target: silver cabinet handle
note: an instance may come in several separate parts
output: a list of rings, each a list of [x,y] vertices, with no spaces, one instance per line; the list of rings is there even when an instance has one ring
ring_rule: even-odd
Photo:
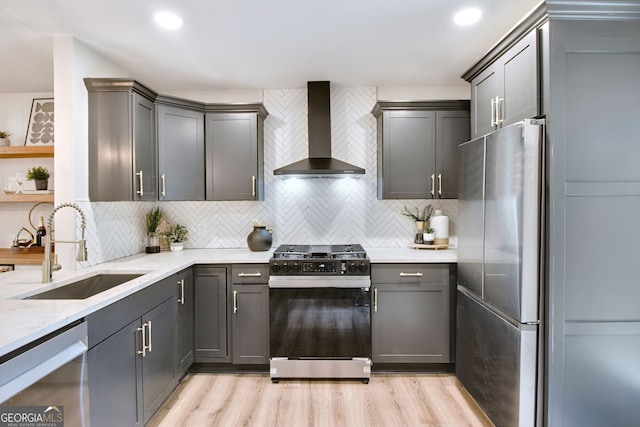
[[[151,320],[149,320],[148,325],[148,351],[151,352],[152,350],[152,331],[151,326],[152,328]]]
[[[430,192],[432,196],[435,195],[435,176],[433,173],[430,178],[431,178],[431,190]]]
[[[238,274],[238,277],[261,277],[261,273],[260,272],[250,273],[244,273],[242,272]]]
[[[234,290],[233,293],[233,312],[234,314],[237,313],[238,309],[237,301],[237,297],[238,293],[237,290]]]
[[[136,192],[141,196],[145,195],[144,194],[143,187],[143,172],[141,169],[140,171],[135,174],[139,177],[139,185],[140,189]]]
[[[162,174],[161,177],[161,194],[162,196],[166,196],[166,185],[165,180],[166,182],[165,174]]]
[[[252,196],[256,197],[257,185],[257,180],[255,175],[253,176],[252,177]]]
[[[378,310],[378,289],[376,288],[374,288],[373,292],[374,296],[374,300],[373,304],[374,308],[374,312],[377,312]]]
[[[492,127],[497,125],[496,119],[495,116],[496,111],[495,106],[495,98],[492,98],[491,101],[491,122],[490,126]]]
[[[422,277],[423,275],[424,274],[420,272],[410,273],[400,272],[399,275],[401,277]]]
[[[442,175],[440,174],[438,174],[438,195],[442,195]]]
[[[141,331],[142,349],[138,351],[137,350],[137,354],[141,354],[143,358],[144,357],[146,356],[146,351],[148,347],[146,345],[146,323],[143,323],[141,328],[137,328],[138,331]]]
[[[186,304],[185,303],[184,288],[184,279],[181,279],[178,283],[178,284],[180,287],[180,296],[178,300],[178,302],[182,305]]]
[[[496,97],[496,125],[499,125],[504,122],[504,115],[502,112],[502,107],[504,102],[503,98]]]

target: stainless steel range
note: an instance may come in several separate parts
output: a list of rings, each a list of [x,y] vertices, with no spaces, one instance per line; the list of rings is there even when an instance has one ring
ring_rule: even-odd
[[[270,262],[270,375],[273,382],[283,378],[352,378],[369,382],[371,367],[370,289],[371,284],[369,259],[361,245],[353,244],[337,245],[281,245],[276,249]]]

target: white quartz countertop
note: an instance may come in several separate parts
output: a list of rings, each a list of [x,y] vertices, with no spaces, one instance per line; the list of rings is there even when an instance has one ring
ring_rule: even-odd
[[[53,273],[53,283],[41,284],[41,269],[37,267],[27,268],[0,274],[0,356],[10,352],[66,325],[193,265],[202,264],[268,263],[273,251],[259,252],[252,252],[247,249],[195,249],[178,252],[164,252],[157,254],[139,254],[101,264],[77,271],[63,270]],[[23,300],[22,298],[62,286],[99,273],[138,273],[143,275],[135,279],[83,300]],[[456,263],[457,253],[456,249],[438,250],[423,250],[395,247],[377,248],[365,248],[372,263]]]

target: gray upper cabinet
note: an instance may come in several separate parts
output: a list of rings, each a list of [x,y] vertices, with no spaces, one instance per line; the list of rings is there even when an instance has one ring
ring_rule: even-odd
[[[538,30],[532,30],[484,69],[471,79],[471,127],[472,138],[479,137],[499,128],[509,125],[523,119],[537,116],[539,112],[539,82],[537,69],[538,53]]]
[[[91,201],[113,201],[158,200],[157,185],[156,115],[154,101],[157,94],[136,81],[126,79],[85,78],[85,85],[88,91],[89,114],[89,196]]]
[[[158,165],[159,185],[159,199],[168,201],[203,200],[205,196],[204,125],[204,112],[187,108],[165,105],[157,102]]]
[[[450,287],[452,286],[451,273],[455,266],[447,264],[373,264],[372,271],[373,306],[371,316],[372,320],[372,359],[374,363],[448,363],[452,361],[451,340],[451,304]]]
[[[263,162],[263,121],[267,114],[265,108],[260,104],[237,107],[236,111],[230,106],[207,106],[207,113],[205,118],[206,148],[206,200],[263,200]]]
[[[469,139],[469,105],[467,101],[443,101],[441,102],[415,102],[411,103],[389,102],[379,102],[372,112],[378,118],[378,199],[406,199],[457,198],[458,162],[457,145]]]

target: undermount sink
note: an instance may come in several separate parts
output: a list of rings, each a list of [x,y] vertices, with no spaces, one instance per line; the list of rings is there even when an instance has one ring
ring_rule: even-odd
[[[43,299],[47,300],[68,299],[76,300],[85,299],[124,283],[139,277],[144,274],[111,274],[103,273],[73,282],[65,286],[45,291],[22,299]]]

